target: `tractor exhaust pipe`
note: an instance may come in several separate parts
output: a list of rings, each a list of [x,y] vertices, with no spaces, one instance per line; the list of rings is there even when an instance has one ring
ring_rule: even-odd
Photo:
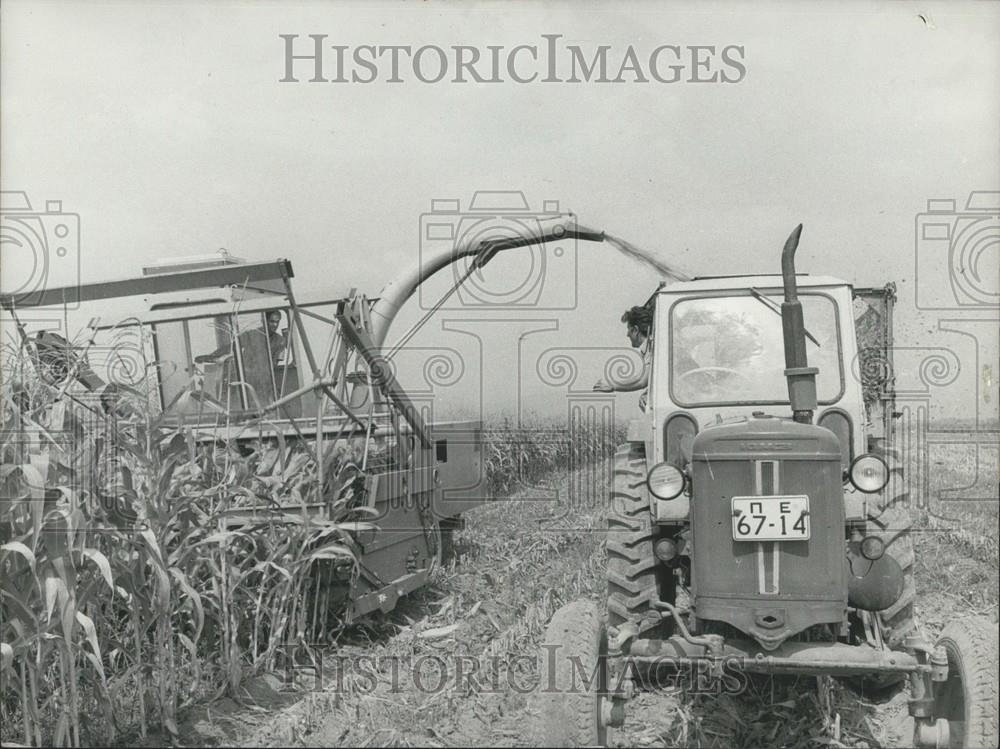
[[[817,406],[816,382],[817,368],[808,366],[805,329],[802,306],[797,296],[794,259],[803,227],[800,223],[787,239],[783,249],[781,261],[784,293],[784,301],[781,306],[785,359],[786,367],[784,371],[787,380],[789,397],[794,421],[811,425],[814,412]]]

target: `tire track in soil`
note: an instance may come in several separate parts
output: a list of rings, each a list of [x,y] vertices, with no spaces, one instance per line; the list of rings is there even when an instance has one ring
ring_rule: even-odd
[[[604,504],[607,485],[603,467],[582,470],[522,491],[510,498],[483,506],[468,514],[466,529],[456,535],[456,561],[438,571],[434,585],[410,597],[374,628],[390,633],[366,648],[353,644],[340,650],[341,655],[365,656],[374,666],[375,678],[358,679],[305,700],[249,732],[243,745],[350,746],[420,745],[443,746],[530,746],[528,694],[537,682],[537,648],[551,614],[566,602],[583,597],[604,601]],[[567,499],[570,485],[576,496],[572,503]],[[443,678],[440,663],[447,664]]]

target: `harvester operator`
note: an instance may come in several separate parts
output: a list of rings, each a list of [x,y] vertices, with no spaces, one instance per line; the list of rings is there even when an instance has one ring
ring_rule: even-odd
[[[283,316],[279,310],[269,310],[266,314],[266,334],[267,346],[275,366],[279,363],[280,358],[286,346],[286,337],[278,331]],[[216,362],[227,357],[232,354],[232,343],[226,343],[210,353],[196,356],[194,360],[197,363]],[[262,333],[265,333],[265,328],[256,328],[241,333],[238,338],[241,351],[245,351],[256,342],[263,342]]]

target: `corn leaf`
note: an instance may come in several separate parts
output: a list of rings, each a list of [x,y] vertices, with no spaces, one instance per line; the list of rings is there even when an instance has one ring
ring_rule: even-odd
[[[0,644],[0,670],[6,670],[12,668],[14,652],[12,646],[5,642]]]
[[[60,587],[64,587],[63,581],[56,575],[50,573],[45,576],[44,584],[45,598],[46,623],[51,622],[51,616],[55,606],[56,600]]]
[[[110,564],[106,556],[100,551],[90,547],[82,549],[82,554],[96,564],[112,592],[112,599],[114,594],[115,588],[114,580]]]
[[[201,597],[190,584],[185,574],[180,570],[175,568],[171,568],[170,572],[192,603],[195,614],[195,626],[194,643],[200,639],[204,623],[205,617]]]
[[[85,655],[91,655],[95,656],[91,660],[101,677],[102,682],[106,682],[105,674],[101,660],[101,650],[93,620],[82,612],[77,611],[75,615],[76,620],[80,623],[83,628],[87,642],[89,643],[92,649],[92,653],[84,652]]]
[[[23,556],[28,562],[33,574],[35,573],[36,561],[35,554],[23,543],[16,541],[11,541],[0,545],[0,551],[4,551],[17,553]]]

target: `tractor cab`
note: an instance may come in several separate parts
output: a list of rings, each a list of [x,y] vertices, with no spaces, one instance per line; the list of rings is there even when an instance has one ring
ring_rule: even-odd
[[[689,446],[695,432],[716,424],[746,419],[756,415],[791,416],[784,372],[785,362],[781,307],[783,291],[781,276],[699,278],[663,286],[655,296],[653,367],[650,379],[653,424],[663,425],[650,434],[653,451],[659,461],[675,457]],[[853,458],[856,446],[862,445],[866,419],[861,384],[856,376],[858,346],[855,336],[852,291],[847,283],[832,277],[802,275],[798,280],[806,334],[806,351],[810,365],[818,369],[816,384],[818,411],[816,422],[834,432],[839,440],[845,470]]]

